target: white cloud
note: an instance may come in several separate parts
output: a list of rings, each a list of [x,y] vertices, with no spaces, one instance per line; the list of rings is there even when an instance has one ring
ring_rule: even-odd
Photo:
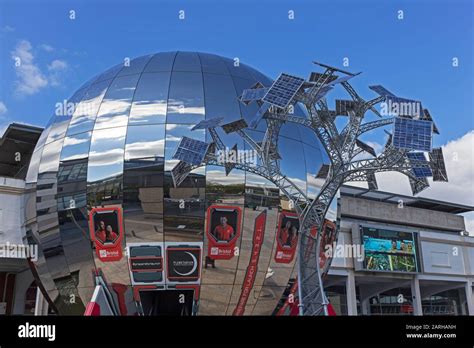
[[[32,52],[32,47],[30,42],[26,40],[21,40],[10,54],[15,63],[15,68],[17,77],[16,84],[16,93],[20,95],[31,95],[36,93],[40,90],[48,85],[48,81],[40,69],[34,62],[34,56]]]
[[[449,202],[457,203],[472,206],[474,205],[474,131],[473,129],[460,138],[449,142],[442,146],[449,182],[434,182],[429,178],[430,187],[420,193],[418,196]],[[404,175],[395,172],[377,173],[377,180],[380,190],[411,196],[411,191],[408,180]],[[468,232],[474,232],[474,217],[472,213],[466,215],[466,224]],[[351,185],[366,187],[366,183],[351,183]]]
[[[67,69],[68,65],[67,62],[66,62],[62,60],[56,59],[57,60],[53,60],[48,66],[48,70],[51,71],[59,71]]]
[[[5,104],[1,101],[0,102],[0,115],[1,115],[5,114],[8,110]]]
[[[54,51],[54,47],[51,46],[47,44],[40,44],[38,47],[43,50],[47,52],[51,52]]]
[[[3,27],[2,27],[1,31],[4,32],[14,32],[15,30],[15,28],[11,26],[7,25]]]

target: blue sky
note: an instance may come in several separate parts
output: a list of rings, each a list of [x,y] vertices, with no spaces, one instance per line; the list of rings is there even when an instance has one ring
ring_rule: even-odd
[[[104,1],[40,1],[0,0],[0,134],[9,122],[22,122],[44,126],[54,111],[54,105],[68,97],[85,81],[127,57],[134,57],[154,52],[174,50],[183,50],[211,52],[232,58],[236,57],[273,78],[283,71],[305,77],[315,68],[310,61],[315,60],[341,67],[345,57],[350,58],[347,70],[364,72],[354,80],[353,85],[368,100],[376,95],[366,87],[373,84],[382,84],[397,95],[421,100],[429,109],[442,133],[434,140],[436,146],[458,141],[468,133],[468,139],[462,143],[464,147],[473,145],[474,106],[473,99],[473,1],[452,0],[448,1],[430,0],[317,1]],[[19,75],[12,57],[18,53],[24,54],[30,65],[27,73]],[[472,176],[472,150],[465,149],[467,158],[468,175]],[[472,199],[466,198],[456,199],[451,200],[472,204]],[[75,10],[76,20],[69,19],[69,10]],[[185,11],[185,20],[178,19],[180,9]],[[453,67],[452,62],[455,56],[460,66]],[[290,10],[294,11],[294,20],[288,18]],[[398,18],[399,10],[403,11],[403,20]],[[374,142],[383,143],[383,139],[376,138]]]

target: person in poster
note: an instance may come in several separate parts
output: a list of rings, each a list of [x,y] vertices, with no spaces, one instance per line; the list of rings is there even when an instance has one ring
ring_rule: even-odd
[[[121,208],[116,206],[110,207],[98,207],[92,208],[89,217],[89,225],[91,238],[94,243],[97,256],[102,262],[108,262],[119,261],[122,257],[122,244],[121,242],[123,237],[122,216]]]
[[[104,221],[101,220],[95,234],[96,234],[96,239],[105,244],[106,243],[112,243],[116,240],[118,236],[116,232],[114,232],[112,227],[113,226],[109,225],[106,226]]]
[[[221,217],[220,218],[220,224],[216,226],[213,232],[214,236],[216,237],[218,241],[230,241],[234,235],[235,233],[234,228],[230,225],[228,223],[227,217],[223,216]]]

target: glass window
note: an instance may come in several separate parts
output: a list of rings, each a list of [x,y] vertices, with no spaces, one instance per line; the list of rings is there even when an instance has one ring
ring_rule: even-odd
[[[139,77],[138,73],[135,75],[116,77],[108,89],[101,104],[94,128],[99,129],[123,126],[127,125],[131,103]]]
[[[94,130],[92,137],[89,158],[87,179],[88,183],[98,183],[105,180],[115,178],[121,175],[123,171],[123,160],[125,140],[126,131],[126,127],[119,127],[111,129]]]
[[[142,159],[145,161],[153,161],[160,157],[164,157],[165,129],[165,125],[147,125],[145,126],[129,126],[127,132],[125,152],[125,160],[138,159]]]
[[[175,59],[173,67],[173,71],[199,72],[201,72],[201,65],[198,54],[194,52],[178,52]]]
[[[161,72],[159,73],[146,73],[142,74],[138,83],[131,108],[129,120],[129,125],[138,124],[165,123],[167,106],[168,92],[170,81],[170,72]]]
[[[174,59],[175,61],[176,52],[164,52],[162,53],[158,53],[153,56],[148,63],[144,69],[144,73],[151,72],[161,72],[168,71],[168,72],[172,70]]]
[[[69,161],[78,159],[87,158],[89,153],[90,141],[92,132],[87,132],[78,134],[67,136],[64,141],[61,154],[60,161]]]
[[[143,70],[146,65],[149,61],[152,56],[153,55],[145,55],[147,56],[142,56],[131,60],[129,65],[124,65],[122,70],[118,73],[117,77],[128,75],[138,74],[142,73]]]
[[[99,83],[92,85],[87,91],[83,99],[75,110],[70,123],[66,134],[69,135],[90,131],[93,129],[98,110],[106,91],[112,80],[106,80]]]
[[[173,72],[171,76],[170,90],[168,99],[167,118],[167,123],[196,123],[203,119],[205,114],[202,75],[201,73],[177,72]]]

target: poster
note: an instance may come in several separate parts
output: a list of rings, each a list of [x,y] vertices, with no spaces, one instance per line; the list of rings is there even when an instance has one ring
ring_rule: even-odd
[[[299,230],[299,221],[298,217],[296,213],[288,212],[284,211],[280,213],[277,231],[276,235],[277,247],[275,255],[275,262],[280,263],[291,263],[293,260],[296,252]]]
[[[166,275],[168,283],[186,283],[190,282],[195,283],[199,282],[201,269],[201,249],[202,251],[201,243],[196,244],[186,243],[177,243],[176,244],[166,245]]]
[[[244,313],[247,302],[253,288],[256,276],[258,269],[258,265],[261,249],[264,241],[264,237],[266,221],[266,209],[256,217],[255,221],[253,238],[252,242],[251,257],[245,275],[243,282],[241,293],[237,304],[235,309],[232,315],[243,315]]]
[[[234,256],[235,250],[235,245],[241,233],[241,208],[236,206],[227,206],[213,205],[208,208],[207,215],[207,226],[206,233],[208,240],[208,258],[214,260],[218,259],[229,260]]]
[[[103,262],[121,261],[122,255],[123,224],[122,219],[122,208],[114,206],[116,207],[110,207],[92,208],[89,214],[89,220],[91,240],[94,243],[97,257]]]

